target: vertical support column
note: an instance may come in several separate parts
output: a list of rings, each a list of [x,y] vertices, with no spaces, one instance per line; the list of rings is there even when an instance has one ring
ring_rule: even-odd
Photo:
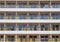
[[[27,41],[28,42],[29,42],[29,35],[27,33],[27,39],[26,37]]]
[[[16,1],[16,8],[18,8],[17,1],[17,0]]]
[[[29,14],[29,12],[27,12],[27,19],[30,19]]]
[[[30,28],[28,22],[27,25],[27,31],[30,31]]]
[[[40,1],[41,0],[39,0],[39,4],[38,8],[41,8]]]
[[[4,35],[4,42],[5,42],[5,33]]]
[[[6,8],[6,0],[4,2],[5,7],[3,8]]]
[[[41,42],[41,37],[39,33],[39,37],[38,35],[39,39],[39,41],[37,42]]]
[[[48,31],[50,31],[50,24],[48,24]]]
[[[39,23],[38,26],[39,29],[37,30],[41,31],[41,27]]]
[[[40,11],[39,13],[38,16],[39,14],[38,19],[40,19]]]
[[[51,1],[51,0],[50,1],[50,8],[52,8]]]
[[[39,19],[42,19],[40,18],[41,12],[39,12],[39,13]]]
[[[6,25],[5,23],[4,26],[4,30],[7,30]]]
[[[17,22],[16,25],[15,30],[17,30],[18,32]]]
[[[50,13],[50,19],[52,19],[51,12]]]
[[[42,31],[41,28],[41,23],[40,26],[40,31]]]
[[[16,13],[16,17],[14,18],[18,19],[17,12]]]
[[[52,31],[51,22],[50,24],[50,31]]]
[[[52,35],[50,33],[50,42],[52,42]]]
[[[17,34],[15,36],[16,41],[15,39],[16,42],[18,41]]]
[[[4,19],[7,19],[6,12],[4,12]]]
[[[29,1],[27,1],[27,8],[29,8]]]

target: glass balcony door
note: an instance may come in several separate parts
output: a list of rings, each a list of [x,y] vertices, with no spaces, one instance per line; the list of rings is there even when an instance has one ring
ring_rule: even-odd
[[[30,30],[34,31],[33,30],[35,31],[39,29],[38,26],[39,25],[34,24],[30,24],[30,26],[29,24]]]
[[[26,6],[28,5],[24,4],[18,4],[18,8],[28,8]]]
[[[25,30],[26,32],[27,28],[27,25],[25,24],[19,24],[18,26],[19,30]]]
[[[26,16],[28,15],[24,14],[20,14],[20,19],[26,19]]]
[[[41,36],[41,42],[48,42],[48,36]]]
[[[60,19],[60,14],[52,14],[52,19]]]
[[[15,24],[7,24],[8,31],[9,30],[13,30],[11,31],[15,30]]]
[[[4,14],[0,14],[0,19],[4,19]]]
[[[46,3],[43,4],[42,2],[41,7],[42,8],[49,8],[49,5]]]
[[[7,18],[10,19],[16,19],[16,15],[14,14],[7,14]]]
[[[38,16],[35,14],[29,14],[31,20],[32,19],[37,19]]]
[[[52,24],[51,26],[52,30],[57,31],[55,30],[59,30],[59,25],[56,25]]]
[[[41,25],[41,30],[43,31],[47,30],[46,31],[50,30],[47,28],[49,28],[48,24],[45,24]]]
[[[0,24],[0,30],[4,30],[4,24]]]
[[[40,19],[48,19],[49,15],[48,17],[48,14],[41,14],[40,17]]]
[[[8,36],[8,42],[15,42],[15,37],[13,36]]]

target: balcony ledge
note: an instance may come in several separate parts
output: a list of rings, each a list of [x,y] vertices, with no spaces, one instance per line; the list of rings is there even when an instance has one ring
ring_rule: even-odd
[[[41,20],[43,19],[39,20],[41,19],[31,19],[33,20],[27,19],[21,19],[23,20],[13,19],[14,20],[10,19],[12,20],[6,19],[0,19],[0,23],[60,23],[60,20],[56,19],[58,20],[51,19],[50,20],[48,19]]]
[[[60,34],[60,31],[0,31],[0,34]]]
[[[52,12],[50,11],[55,12],[59,12],[60,10],[60,8],[0,8],[0,11],[6,11],[4,12],[8,11],[6,12],[10,11],[14,12],[18,11],[16,12],[23,12],[21,11],[27,12],[32,11],[33,12],[37,11],[35,12]]]

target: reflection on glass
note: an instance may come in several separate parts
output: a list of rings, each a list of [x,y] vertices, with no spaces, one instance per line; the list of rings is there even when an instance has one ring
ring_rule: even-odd
[[[60,4],[56,3],[53,3],[52,6],[52,8],[60,8]]]

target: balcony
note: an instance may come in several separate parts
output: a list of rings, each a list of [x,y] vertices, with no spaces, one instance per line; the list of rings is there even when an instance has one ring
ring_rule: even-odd
[[[0,24],[0,31],[4,31],[2,30],[7,31],[60,31],[60,29],[59,25],[60,27],[59,23],[50,23],[52,24],[47,23],[43,24],[45,23],[40,24],[42,23],[35,23],[37,24],[33,23],[34,24],[30,23],[26,24],[28,23],[9,23],[3,24],[4,23]]]
[[[60,18],[60,14],[58,13],[53,13],[55,14],[51,13],[51,15],[50,17],[50,13],[44,14],[46,13],[42,14],[40,12],[40,16],[39,13],[31,13],[30,15],[30,12],[28,16],[26,12],[26,14],[24,13],[25,14],[21,13],[23,14],[18,13],[20,14],[16,13],[18,14],[14,13],[8,13],[7,15],[7,12],[5,17],[4,13],[2,14],[1,14],[0,15],[0,19],[5,19],[3,20],[8,19],[13,19],[11,20],[16,19],[14,20],[18,19],[17,20],[23,19],[28,20],[29,18],[29,20],[33,19],[36,20],[34,19],[39,20],[52,20],[50,19],[57,20],[55,19],[59,20]]]
[[[17,0],[17,1],[16,0],[14,1],[14,0],[13,1],[12,0],[6,1],[6,2],[5,1],[3,2],[3,0],[2,1],[0,0],[2,2],[0,3],[1,5],[0,5],[0,8],[60,8],[60,1],[59,0],[56,1],[56,0],[54,0],[53,1],[52,0],[50,1],[50,0],[45,0],[43,1],[43,0],[40,1],[40,0],[37,1],[35,0],[35,1],[33,0],[33,1],[31,0],[30,1],[28,0],[28,1],[27,0],[23,0],[23,1],[22,0]],[[27,2],[29,2],[27,3]],[[16,1],[16,2],[15,1]],[[4,3],[5,2],[5,3]],[[17,5],[16,5],[17,4]]]
[[[52,13],[48,12],[9,12],[3,13],[5,12],[0,12],[0,19],[7,20],[18,20],[22,19],[27,20],[59,20],[60,18],[60,12],[50,12]]]
[[[57,35],[53,34],[52,35],[48,34],[47,35],[45,34],[46,35],[41,34],[37,35],[39,34],[31,34],[33,35],[29,34],[28,35],[26,34],[15,34],[17,35],[11,34],[13,35],[9,34],[4,34],[6,35],[3,35],[4,38],[3,39],[5,39],[5,41],[4,40],[2,41],[2,37],[1,35],[1,39],[0,42],[15,42],[17,41],[18,42],[59,42],[60,41],[60,37],[59,39],[60,35],[59,34],[55,34]],[[4,36],[5,36],[6,37],[4,37]],[[27,36],[28,36],[28,37],[27,38]],[[40,36],[40,37],[39,38],[39,36]],[[15,37],[16,37],[16,38],[15,39]],[[16,39],[17,39],[18,40],[16,40]]]

